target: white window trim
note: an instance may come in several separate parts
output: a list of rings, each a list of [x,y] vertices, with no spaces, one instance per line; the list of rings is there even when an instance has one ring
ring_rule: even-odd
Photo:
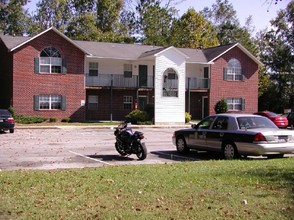
[[[123,100],[124,109],[132,109],[133,103],[133,96],[125,96],[124,95]],[[130,104],[130,108],[126,108],[126,106],[129,106]]]
[[[62,96],[60,95],[40,95],[39,98],[39,109],[42,110],[58,110],[62,109]],[[60,108],[52,108],[52,105],[55,103],[59,103]],[[49,104],[49,108],[44,108],[40,107],[45,103],[48,103]],[[49,99],[44,101],[43,101],[42,98],[44,98]],[[57,98],[57,100],[54,99]]]

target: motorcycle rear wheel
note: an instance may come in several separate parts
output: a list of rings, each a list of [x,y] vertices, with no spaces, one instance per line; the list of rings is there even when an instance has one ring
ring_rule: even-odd
[[[145,143],[138,143],[137,148],[136,156],[137,156],[139,160],[144,160],[147,156],[147,149]]]

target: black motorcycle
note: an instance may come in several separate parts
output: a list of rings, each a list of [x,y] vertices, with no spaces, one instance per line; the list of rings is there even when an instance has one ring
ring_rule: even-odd
[[[131,155],[132,154],[136,154],[139,160],[144,160],[147,156],[147,150],[144,140],[143,142],[144,137],[143,133],[138,131],[133,132],[131,128],[129,127],[130,123],[123,122],[116,128],[114,134],[116,137],[115,147],[119,154],[123,156]]]

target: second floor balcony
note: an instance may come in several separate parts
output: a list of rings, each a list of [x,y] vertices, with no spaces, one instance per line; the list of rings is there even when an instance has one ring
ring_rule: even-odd
[[[89,76],[87,73],[86,78],[86,86],[91,87],[111,87],[136,88],[154,88],[154,78],[153,76],[141,77],[134,75],[131,77],[125,77],[124,75],[116,74],[98,74],[98,76]],[[186,78],[186,89],[209,89],[209,84],[210,80],[207,78],[196,77],[192,77],[190,78]]]

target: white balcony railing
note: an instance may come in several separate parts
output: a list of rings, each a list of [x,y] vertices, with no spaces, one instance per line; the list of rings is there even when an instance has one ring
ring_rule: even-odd
[[[126,77],[123,76],[125,75],[113,74],[98,74],[98,76],[89,76],[87,73],[86,78],[86,86],[93,87],[109,87],[111,86],[116,87],[137,88],[145,87],[146,88],[154,88],[154,80],[153,76],[148,76],[147,79],[147,83],[146,80],[140,80],[138,76]],[[196,77],[192,78],[187,78],[186,81],[186,89],[208,89],[209,87],[209,79],[207,78]]]
[[[192,77],[194,78],[187,78],[186,81],[186,89],[209,89],[209,87],[210,79],[208,78],[196,77]]]
[[[139,80],[138,76],[126,77],[123,76],[125,75],[113,74],[98,74],[98,76],[92,76],[86,75],[86,86],[94,86],[92,87],[98,86],[102,86],[125,87],[132,88],[143,87],[152,88],[154,87],[153,78],[152,76],[148,76],[146,81],[142,81],[144,80]]]

